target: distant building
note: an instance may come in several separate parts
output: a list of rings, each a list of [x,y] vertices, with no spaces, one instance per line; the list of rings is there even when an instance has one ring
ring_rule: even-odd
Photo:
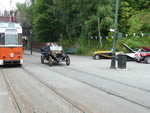
[[[5,12],[0,11],[0,22],[16,22],[15,12],[11,11],[3,11]]]

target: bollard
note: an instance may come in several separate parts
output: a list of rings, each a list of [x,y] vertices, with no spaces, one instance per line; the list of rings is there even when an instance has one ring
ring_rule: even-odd
[[[126,69],[126,64],[127,58],[125,54],[119,54],[118,57],[118,68],[121,69]]]

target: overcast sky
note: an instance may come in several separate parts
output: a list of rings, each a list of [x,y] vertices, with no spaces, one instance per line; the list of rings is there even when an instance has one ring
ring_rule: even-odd
[[[22,3],[23,3],[27,0],[0,0],[0,9],[1,11],[8,10],[9,12],[9,10],[13,8],[14,10],[16,8],[16,4],[17,2]],[[12,4],[11,2],[12,5],[10,5],[10,1],[12,1]],[[12,6],[12,8],[10,7]]]

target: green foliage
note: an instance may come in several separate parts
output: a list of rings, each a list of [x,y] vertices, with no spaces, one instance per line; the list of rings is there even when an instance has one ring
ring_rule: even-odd
[[[17,4],[18,11],[25,15],[27,21],[23,22],[23,24],[28,23],[32,23],[32,27],[34,31],[34,37],[38,40],[42,42],[53,41],[59,41],[60,44],[64,46],[65,49],[70,48],[77,48],[77,54],[91,54],[97,50],[110,50],[112,47],[112,39],[113,33],[108,31],[110,28],[114,28],[114,24],[115,0],[35,0],[37,1],[32,0],[32,5],[28,7],[26,4]],[[119,23],[118,28],[119,32],[126,34],[141,33],[150,33],[150,7],[149,9],[150,4],[150,0],[120,0],[119,11]],[[134,48],[140,47],[144,44],[148,46],[149,42],[149,36],[141,38],[140,36],[134,37],[130,36],[130,37],[119,40],[117,47],[121,49],[120,43],[124,42]],[[99,41],[95,39],[89,41],[89,37],[94,36],[98,36],[98,18],[100,21],[99,25],[101,36],[109,36],[108,39],[103,38],[102,43],[103,41],[103,48],[99,49]]]
[[[31,26],[33,18],[31,17],[33,17],[32,14],[33,14],[32,10],[32,6],[28,7],[27,6],[25,3],[18,3],[16,4],[17,10],[17,21],[22,24],[23,27],[28,27],[28,28],[32,26],[32,24]]]
[[[150,31],[150,20],[149,22],[150,18],[150,12],[149,14],[150,9],[148,10],[143,10],[138,13],[137,14],[132,16],[129,20],[128,23],[129,29],[129,33],[135,33],[133,32],[137,33],[142,32],[146,33]]]
[[[27,5],[24,3],[18,3],[16,4],[17,10],[18,11],[23,12],[27,10]]]
[[[100,18],[100,23],[102,35],[107,35],[110,28],[113,24],[113,1],[111,0],[104,0],[106,1],[100,0],[99,1],[95,0],[90,1],[88,0],[78,0],[74,1],[70,0],[62,0],[64,1],[56,0],[37,0],[34,5],[33,8],[33,25],[34,31],[36,38],[40,40],[41,41],[52,41],[56,40],[56,42],[59,38],[70,39],[68,40],[73,40],[78,37],[85,37],[98,35],[98,18]],[[38,25],[41,24],[43,25]]]
[[[129,33],[133,33],[138,32],[140,31],[142,24],[141,26],[139,15],[135,15],[131,17],[128,22],[129,28],[128,32],[129,30]]]
[[[133,37],[123,38],[123,39],[118,41],[118,45],[117,45],[120,50],[124,50],[124,48],[122,48],[122,43],[125,43],[126,44],[130,47],[134,49],[137,48],[142,48],[140,47],[145,46],[150,47],[150,35],[149,37],[147,36],[143,37],[139,36],[137,36]]]
[[[127,32],[128,28],[128,24],[127,24],[129,19],[133,13],[135,11],[133,9],[127,1],[122,1],[120,4],[120,8],[119,13],[120,11],[119,16],[119,31],[121,32],[125,32],[123,33]]]
[[[123,0],[120,2],[119,17],[119,31],[125,33],[143,32],[149,32],[149,22],[150,16],[148,15],[150,15],[149,11],[150,13],[149,4],[150,6],[150,1],[148,0]]]
[[[76,54],[81,55],[92,55],[94,51],[103,50],[111,50],[112,48],[112,38],[110,37],[107,39],[103,39],[103,48],[99,48],[99,43],[98,39],[92,39],[82,38],[74,40],[71,42],[68,40],[63,40],[63,39],[59,42],[64,48],[66,50],[69,48],[75,48],[77,50],[76,53]]]
[[[34,11],[33,20],[33,24],[34,34],[36,39],[43,42],[52,41],[57,41],[58,39],[58,33],[57,35],[59,28],[59,23],[55,18],[53,13],[53,9],[54,5],[52,0],[37,0],[33,7],[33,13]]]

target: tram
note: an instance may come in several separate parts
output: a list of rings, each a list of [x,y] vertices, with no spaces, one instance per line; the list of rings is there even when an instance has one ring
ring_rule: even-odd
[[[21,34],[22,34],[22,28],[20,24],[12,22],[8,22],[10,23],[0,23],[0,65],[15,64],[17,64],[21,66],[23,63],[23,50]]]

